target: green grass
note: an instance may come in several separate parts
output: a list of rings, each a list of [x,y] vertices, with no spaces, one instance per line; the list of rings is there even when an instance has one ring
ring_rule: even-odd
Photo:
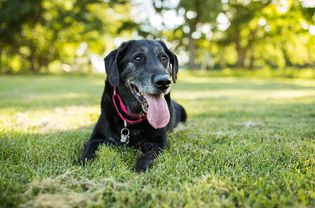
[[[137,158],[140,154],[139,150],[107,146],[102,146],[98,152],[96,160],[84,167],[75,165],[74,161],[78,158],[83,144],[88,138],[99,115],[99,104],[104,82],[103,77],[95,76],[0,76],[0,206],[7,207],[210,207],[315,207],[315,80],[231,78],[214,78],[195,76],[185,73],[179,77],[179,82],[173,88],[173,97],[187,108],[189,119],[187,125],[169,134],[168,148],[155,162],[154,167],[144,174],[136,174],[133,169]]]

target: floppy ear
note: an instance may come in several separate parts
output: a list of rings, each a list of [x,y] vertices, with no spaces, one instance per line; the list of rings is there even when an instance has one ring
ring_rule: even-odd
[[[179,69],[178,64],[178,60],[176,55],[168,49],[163,41],[158,41],[162,46],[164,50],[167,54],[170,60],[170,65],[171,69],[170,73],[172,77],[173,82],[176,83],[178,70]]]
[[[116,60],[117,50],[117,49],[111,52],[106,56],[104,60],[105,64],[105,68],[107,76],[109,83],[113,86],[117,86],[119,82],[119,72]]]
[[[126,47],[126,43],[122,43],[120,47],[117,49],[111,52],[106,56],[104,60],[105,64],[105,68],[109,83],[113,86],[117,86],[119,83],[119,79],[120,79],[119,75],[118,60],[123,51]]]

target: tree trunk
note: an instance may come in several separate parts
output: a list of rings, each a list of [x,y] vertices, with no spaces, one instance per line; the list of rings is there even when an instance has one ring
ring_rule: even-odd
[[[0,75],[2,73],[4,69],[3,70],[2,61],[2,51],[0,47]]]
[[[189,52],[188,50],[189,57],[189,61],[188,63],[189,69],[194,70],[196,69],[195,61],[196,53],[195,42],[193,38],[192,39],[192,34],[190,33],[188,38],[189,42],[188,44]]]
[[[237,54],[237,60],[235,65],[239,68],[243,68],[245,65],[246,54],[246,50],[243,50],[245,49],[241,47],[241,40],[239,32],[239,31],[238,29],[235,35],[236,35],[235,43],[235,47]]]
[[[250,55],[249,60],[249,65],[248,66],[249,70],[253,70],[254,68],[254,63],[255,59],[254,54],[254,50],[252,46],[250,46],[249,53],[250,53],[249,57]]]
[[[30,69],[31,71],[36,73],[37,71],[38,73],[40,68],[35,55],[34,55],[32,52],[28,58],[29,63],[30,65]]]
[[[246,54],[246,50],[244,49],[239,49],[241,50],[237,51],[237,56],[236,67],[240,68],[244,68],[245,66]]]
[[[190,32],[189,30],[188,37],[188,48],[189,60],[188,65],[191,70],[196,70],[196,62],[195,64],[196,55],[197,51],[194,38],[192,36],[193,33],[196,32],[197,28],[197,25],[200,21],[202,14],[202,8],[203,2],[200,0],[194,0],[193,10],[196,12],[196,17],[189,19],[187,18],[185,19],[189,26]]]

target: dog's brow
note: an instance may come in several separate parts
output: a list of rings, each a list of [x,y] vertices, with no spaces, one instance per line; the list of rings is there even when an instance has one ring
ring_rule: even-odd
[[[158,47],[154,48],[154,50],[155,54],[156,52],[156,55],[160,54],[163,50],[161,47]]]
[[[143,46],[144,47],[140,47],[140,51],[146,53],[148,52],[148,48]]]

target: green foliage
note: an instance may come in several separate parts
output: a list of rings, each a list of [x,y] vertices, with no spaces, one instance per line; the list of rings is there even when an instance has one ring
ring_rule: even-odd
[[[100,0],[68,0],[64,1],[34,0],[2,0],[0,4],[0,73],[41,72],[54,72],[73,71],[83,73],[92,71],[92,56],[103,56],[125,39],[152,38],[169,40],[171,48],[181,57],[181,64],[190,69],[209,69],[238,68],[259,69],[267,67],[281,69],[288,67],[299,68],[312,68],[315,64],[315,7],[305,0],[298,1],[294,0],[266,0],[258,1],[232,0],[226,1],[210,0],[206,1],[196,0],[181,0],[176,4],[172,1],[159,0],[139,1],[111,0],[106,1]],[[134,7],[152,4],[152,11],[146,7],[139,16],[146,15],[147,19],[138,20],[138,15],[133,12]],[[173,12],[183,20],[178,22],[169,18],[166,12]],[[154,19],[159,14],[163,23],[158,27],[154,26]],[[173,22],[174,27],[166,27],[168,21]]]
[[[143,174],[137,174],[133,171],[136,158],[140,156],[140,152],[134,149],[108,146],[102,146],[97,154],[97,159],[83,167],[75,164],[83,144],[88,138],[99,114],[99,101],[104,83],[103,77],[89,76],[4,76],[0,78],[0,207],[210,207],[315,207],[315,191],[314,183],[315,174],[314,145],[315,133],[314,129],[315,121],[315,85],[313,81],[288,79],[207,78],[204,74],[196,75],[182,72],[179,76],[179,82],[174,86],[173,97],[187,108],[189,119],[187,125],[169,134],[168,148],[158,158],[151,170]]]
[[[19,33],[21,33],[23,25],[27,24],[32,25],[36,24],[40,19],[43,12],[43,8],[40,0],[33,0],[29,1],[23,0],[12,0],[8,1],[1,1],[0,4],[0,37],[2,48],[5,44],[12,44],[16,47],[17,46],[15,38],[16,39]]]
[[[240,0],[220,1],[196,1],[180,1],[177,7],[178,11],[185,10],[183,16],[186,20],[174,31],[164,32],[164,36],[171,42],[175,42],[181,50],[188,51],[189,59],[188,68],[222,68],[226,67],[247,68],[251,69],[269,67],[278,68],[282,68],[290,66],[304,67],[315,66],[314,46],[315,36],[310,34],[309,28],[314,26],[314,8],[303,6],[303,1],[296,1],[292,0],[284,1],[244,1]],[[202,28],[211,26],[211,30],[205,33]],[[200,37],[194,37],[193,33],[198,33]],[[188,13],[193,14],[190,18],[186,17]],[[220,19],[225,21],[220,23]]]
[[[1,21],[1,37],[0,41],[1,51],[0,67],[2,72],[10,71],[14,73],[19,71],[28,69],[37,72],[49,71],[51,64],[60,69],[62,64],[66,64],[76,68],[83,56],[92,53],[102,54],[106,48],[112,48],[111,44],[106,43],[103,34],[115,34],[125,30],[130,18],[125,12],[130,5],[127,3],[121,3],[110,7],[112,2],[107,3],[101,0],[85,1],[76,1],[72,0],[66,1],[53,1],[44,0],[40,1],[4,1],[1,5],[0,10],[4,21]],[[10,15],[15,8],[21,13]],[[77,52],[82,44],[84,49],[83,52]],[[124,14],[122,18],[116,19],[122,14]],[[132,25],[127,29],[132,29]],[[10,59],[13,55],[13,60]]]

